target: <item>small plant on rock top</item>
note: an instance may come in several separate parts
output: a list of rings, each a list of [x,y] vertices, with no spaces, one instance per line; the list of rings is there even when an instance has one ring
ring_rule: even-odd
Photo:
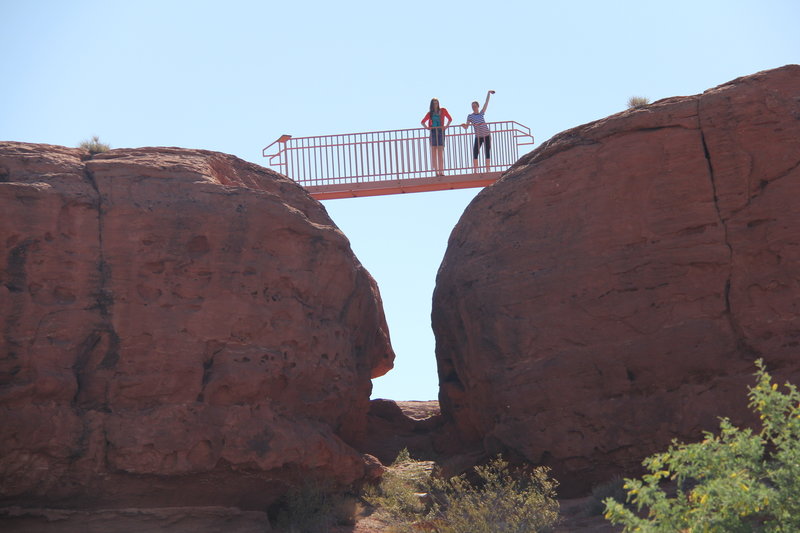
[[[84,140],[79,144],[79,148],[89,151],[93,155],[104,152],[110,150],[110,145],[105,143],[101,143],[98,136],[94,136],[89,140]]]
[[[628,109],[636,109],[644,107],[650,103],[649,99],[647,97],[637,96],[631,96],[628,100]]]
[[[697,533],[764,532],[786,533],[800,531],[800,393],[794,385],[786,383],[784,393],[766,372],[763,360],[757,360],[756,387],[749,389],[749,406],[760,416],[762,427],[760,432],[735,427],[728,419],[722,419],[718,436],[706,431],[703,442],[688,444],[674,442],[668,451],[648,457],[643,463],[651,473],[638,480],[626,479],[627,500],[635,506],[637,513],[612,498],[606,500],[606,518],[616,524],[624,524],[624,532],[676,532]],[[677,483],[677,487],[669,494],[664,489],[665,483]]]

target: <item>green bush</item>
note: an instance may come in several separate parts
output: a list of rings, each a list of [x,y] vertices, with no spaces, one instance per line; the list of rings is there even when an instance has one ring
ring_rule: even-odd
[[[364,500],[389,514],[392,519],[392,531],[398,533],[414,533],[434,531],[438,533],[530,533],[547,531],[558,519],[558,503],[555,498],[556,481],[549,478],[547,468],[538,468],[524,472],[510,473],[507,463],[498,457],[487,465],[475,467],[477,482],[473,484],[463,475],[445,480],[432,474],[432,462],[415,461],[403,451],[385,474],[379,486],[366,488]]]
[[[356,512],[356,500],[330,486],[324,482],[315,482],[310,480],[289,490],[276,521],[276,529],[281,532],[294,533],[316,533],[329,530],[333,525],[353,523]]]
[[[79,144],[79,148],[89,151],[93,155],[110,150],[110,145],[100,142],[99,137],[94,135],[91,140],[84,140]]]
[[[606,500],[606,518],[615,524],[624,524],[624,532],[667,532],[708,533],[752,532],[800,532],[800,394],[794,385],[787,383],[783,393],[766,371],[762,360],[757,360],[756,387],[749,388],[749,406],[760,416],[762,427],[760,432],[734,427],[728,419],[721,419],[719,436],[706,431],[703,442],[688,444],[674,442],[668,451],[651,456],[643,463],[650,473],[640,480],[626,479],[627,498],[639,512],[631,511],[618,501],[610,498]],[[663,489],[669,481],[677,486],[669,494]]]
[[[555,489],[557,482],[549,477],[548,469],[540,467],[524,473],[518,472],[513,474],[509,471],[507,463],[499,457],[484,466],[474,467],[480,481],[476,484],[470,483],[464,475],[447,479],[433,479],[432,484],[436,502],[430,514],[430,523],[437,533],[528,533],[548,531],[558,520],[559,505],[556,499]]]
[[[394,461],[391,465],[398,465],[406,463],[411,463],[415,461],[411,456],[408,448],[403,448],[398,454]]]
[[[415,461],[405,447],[399,454],[391,466],[384,474],[379,485],[366,487],[363,494],[363,499],[369,504],[387,513],[396,524],[395,530],[403,533],[416,531],[414,524],[423,519],[428,511],[425,501],[428,492],[433,463],[429,461]]]
[[[643,107],[651,103],[647,97],[635,96],[631,96],[628,100],[628,109],[634,109]]]
[[[617,500],[625,500],[626,496],[626,492],[624,487],[625,481],[622,477],[617,475],[605,482],[597,485],[592,488],[591,495],[587,501],[584,509],[587,515],[592,516],[600,515],[604,514],[606,508],[605,504],[605,500],[609,498],[613,498]]]
[[[379,486],[368,486],[364,491],[363,498],[369,504],[386,512],[398,525],[399,531],[413,531],[409,526],[424,517],[426,509],[421,497],[422,491],[410,480],[398,472],[388,471],[384,475]],[[404,529],[401,525],[407,525]]]

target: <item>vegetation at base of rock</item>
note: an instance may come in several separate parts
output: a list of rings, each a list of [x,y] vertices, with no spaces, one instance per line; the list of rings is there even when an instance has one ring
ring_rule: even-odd
[[[357,513],[357,500],[336,490],[323,482],[308,481],[288,491],[284,502],[277,514],[275,529],[280,532],[291,533],[316,533],[329,530],[332,526],[352,524]]]
[[[411,463],[415,461],[411,456],[408,448],[403,448],[399,453],[392,464],[393,466],[402,464],[407,463]]]
[[[635,109],[643,107],[650,103],[649,98],[640,96],[631,96],[628,100],[628,109]]]
[[[106,143],[101,142],[98,136],[94,136],[89,140],[85,140],[80,143],[78,147],[90,152],[90,154],[94,155],[100,153],[105,152],[111,149],[110,145]]]
[[[598,516],[604,514],[606,507],[605,502],[609,497],[619,501],[626,500],[625,481],[621,476],[618,475],[605,482],[597,485],[592,488],[590,497],[587,501],[584,509],[586,514],[590,516]]]
[[[409,533],[415,531],[414,523],[424,517],[428,509],[423,499],[427,494],[433,468],[433,461],[417,461],[410,457],[408,450],[404,448],[383,476],[379,485],[365,487],[363,495],[364,500],[375,508],[380,509],[387,513],[397,525],[395,530],[399,533]]]
[[[757,433],[750,429],[738,429],[727,419],[722,419],[718,436],[706,431],[703,442],[688,444],[674,442],[667,452],[657,454],[645,459],[644,464],[651,473],[638,480],[626,478],[627,500],[636,507],[637,512],[628,509],[620,502],[610,498],[606,500],[606,518],[615,524],[624,524],[624,532],[748,532],[752,531],[775,532],[800,531],[800,394],[796,387],[788,382],[784,385],[786,392],[782,392],[766,371],[763,361],[757,360],[756,387],[749,388],[749,405],[760,417],[762,430]],[[669,495],[663,486],[669,482],[677,483]]]
[[[493,533],[499,531],[511,533],[526,533],[549,531],[559,518],[559,507],[555,491],[557,482],[549,477],[549,469],[540,467],[524,472],[510,472],[507,463],[498,457],[486,465],[475,467],[475,471],[480,480],[477,484],[470,483],[464,475],[446,480],[434,478],[432,484],[435,501],[431,514],[437,533]]]
[[[512,471],[500,456],[485,465],[474,467],[475,483],[465,475],[444,479],[432,473],[430,462],[408,460],[396,461],[385,475],[379,486],[369,489],[365,496],[367,502],[388,512],[393,518],[395,533],[411,533],[434,530],[438,533],[491,533],[499,531],[516,533],[548,532],[559,519],[559,507],[555,492],[557,482],[549,477],[549,472],[545,467]]]

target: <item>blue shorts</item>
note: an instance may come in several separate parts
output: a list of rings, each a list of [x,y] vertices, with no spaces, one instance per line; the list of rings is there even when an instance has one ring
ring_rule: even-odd
[[[432,128],[430,131],[430,136],[431,146],[444,146],[445,142],[444,129],[442,128]]]

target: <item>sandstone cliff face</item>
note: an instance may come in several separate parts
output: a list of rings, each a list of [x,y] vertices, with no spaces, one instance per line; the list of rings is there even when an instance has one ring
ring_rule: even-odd
[[[499,182],[481,192],[467,209],[452,234],[438,277],[433,308],[443,416],[455,425],[463,439],[491,453],[503,451],[552,466],[566,493],[580,490],[614,472],[635,469],[644,456],[666,447],[673,438],[696,440],[702,429],[715,430],[718,415],[747,419],[746,386],[752,384],[753,360],[762,356],[777,377],[800,381],[800,210],[795,206],[800,190],[800,66],[789,66],[736,80],[696,96],[667,99],[561,133],[519,161]]]
[[[320,204],[287,178],[222,153],[166,148],[116,150],[92,157],[80,149],[0,142],[0,251],[0,319],[0,503],[78,506],[221,505],[261,509],[285,489],[283,483],[311,473],[348,484],[364,475],[364,461],[353,447],[364,437],[372,378],[390,369],[393,358],[378,290]]]

